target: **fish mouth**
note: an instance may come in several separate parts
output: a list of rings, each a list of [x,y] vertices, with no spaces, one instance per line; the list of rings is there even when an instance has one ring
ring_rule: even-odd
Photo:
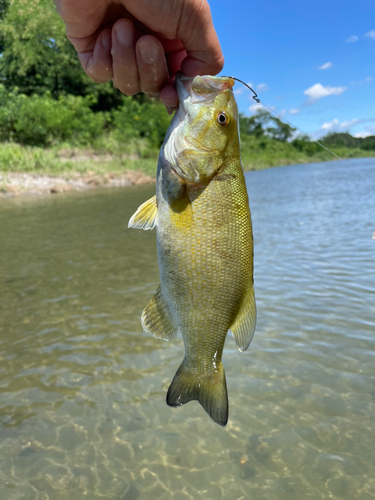
[[[234,79],[227,77],[218,77],[206,75],[205,76],[187,77],[180,72],[178,72],[176,76],[175,84],[178,94],[180,110],[185,114],[187,111],[187,103],[195,104],[201,102],[213,100],[218,94],[226,90],[231,90],[235,83]]]

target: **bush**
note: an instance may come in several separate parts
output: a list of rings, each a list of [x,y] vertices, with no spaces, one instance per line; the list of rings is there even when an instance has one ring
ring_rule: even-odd
[[[164,140],[165,135],[171,121],[171,116],[167,114],[165,108],[161,103],[152,101],[147,101],[142,104],[131,98],[124,97],[122,107],[113,112],[113,118],[114,134],[118,141],[131,138],[147,138],[150,142],[152,146],[160,147]]]
[[[323,137],[320,141],[326,146],[330,148],[333,147],[342,147],[353,148],[358,147],[360,141],[346,132],[332,132]]]
[[[11,140],[30,145],[46,146],[54,143],[73,139],[75,142],[85,144],[102,133],[105,125],[109,118],[107,113],[95,113],[90,109],[91,98],[70,95],[60,96],[58,100],[53,99],[50,94],[27,96],[16,91],[9,92],[0,84],[0,140]]]
[[[360,147],[365,150],[372,151],[374,151],[375,149],[375,136],[370,136],[363,139],[362,139]]]
[[[296,150],[297,148],[297,151],[302,152],[308,155],[308,156],[312,156],[316,154],[320,149],[320,146],[315,142],[310,142],[307,137],[301,137],[303,138],[298,138],[294,139],[291,143]]]
[[[112,116],[106,112],[95,112],[89,107],[95,105],[93,98],[70,95],[62,95],[56,101],[49,92],[41,96],[36,94],[29,96],[20,93],[16,90],[11,92],[0,84],[0,141],[13,141],[28,145],[39,146],[48,146],[66,141],[70,141],[77,144],[87,144],[103,134],[104,129],[112,129],[115,139],[120,142],[131,139],[140,138],[147,138],[153,147],[159,147],[162,143],[171,120],[164,107],[161,103],[146,99],[142,104],[132,98],[123,98],[121,108],[112,112]]]

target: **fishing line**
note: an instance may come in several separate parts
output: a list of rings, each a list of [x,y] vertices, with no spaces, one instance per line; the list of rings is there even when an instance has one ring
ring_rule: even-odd
[[[304,135],[308,137],[310,136],[301,129],[282,116],[262,102],[260,100],[256,92],[247,84],[241,80],[235,77],[231,76],[226,78],[231,78],[241,83],[249,89],[254,94],[253,98],[256,102],[264,107],[272,113],[277,116],[283,121],[288,123],[291,126],[296,129]],[[345,164],[351,168],[354,167],[337,155],[330,150],[318,141],[314,140],[315,144],[316,143],[328,152],[340,160]],[[362,172],[362,175],[366,176]]]
[[[306,136],[309,137],[303,130],[296,126],[271,108],[266,105],[260,101],[256,92],[247,84],[243,81],[235,77],[231,76],[226,78],[231,78],[241,83],[246,87],[254,94],[253,98],[256,102],[264,107],[283,121],[287,123],[294,128]],[[336,158],[351,168],[355,168],[346,161],[334,153],[317,140],[313,140],[316,143]],[[371,178],[362,172],[357,172],[367,180],[371,182]],[[375,231],[372,238],[375,239]]]

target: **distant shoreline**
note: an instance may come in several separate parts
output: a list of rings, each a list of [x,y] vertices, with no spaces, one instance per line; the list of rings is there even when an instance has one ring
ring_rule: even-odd
[[[28,195],[39,195],[58,194],[76,191],[80,191],[97,188],[131,186],[155,183],[155,177],[146,174],[139,171],[129,170],[109,172],[104,173],[100,172],[88,171],[84,173],[75,172],[63,173],[56,175],[49,173],[11,172],[0,172],[0,199]],[[311,158],[312,161],[298,161],[300,162],[287,161],[283,164],[266,166],[262,165],[257,168],[253,166],[244,169],[245,172],[298,164],[305,165],[313,163],[319,163],[326,160],[320,160],[316,158]],[[343,158],[348,161],[361,158]],[[340,161],[333,158],[332,161]]]

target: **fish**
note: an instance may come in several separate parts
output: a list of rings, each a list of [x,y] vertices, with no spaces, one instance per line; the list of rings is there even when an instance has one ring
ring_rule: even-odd
[[[153,298],[142,313],[141,321],[143,329],[158,338],[170,341],[179,331],[183,338],[185,353],[182,364],[178,369],[167,392],[166,403],[172,407],[177,407],[196,399],[215,423],[223,426],[227,424],[229,407],[226,381],[222,358],[227,333],[231,330],[239,351],[246,351],[253,337],[256,323],[256,308],[253,277],[253,238],[250,208],[240,155],[239,118],[237,106],[233,91],[234,81],[231,77],[197,76],[193,78],[178,74],[175,83],[179,100],[179,107],[172,120],[159,154],[156,184],[156,195],[141,205],[128,222],[130,227],[146,230],[156,228],[156,236],[160,283]]]

